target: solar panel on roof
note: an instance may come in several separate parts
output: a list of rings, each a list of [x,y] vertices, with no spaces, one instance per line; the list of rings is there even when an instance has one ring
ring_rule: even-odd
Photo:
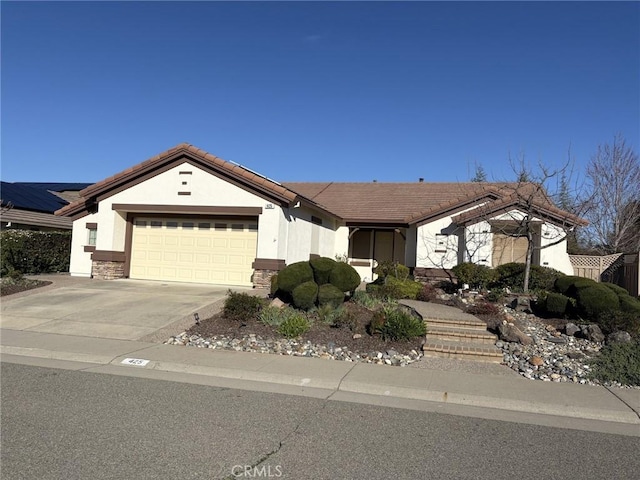
[[[16,208],[48,213],[52,213],[69,203],[44,189],[31,187],[23,184],[17,184],[5,182],[0,182],[0,196],[3,204],[11,203]]]

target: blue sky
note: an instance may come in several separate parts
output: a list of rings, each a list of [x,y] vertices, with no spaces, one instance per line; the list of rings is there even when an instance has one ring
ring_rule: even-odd
[[[640,144],[640,4],[636,2],[498,2],[494,3],[468,2],[281,2],[105,2],[2,2],[2,155],[1,176],[3,181],[99,181],[184,141],[280,181],[417,181],[465,181],[472,177],[475,163],[482,164],[493,180],[511,177],[509,154],[553,166],[566,162],[569,145],[579,172],[598,146],[620,132],[637,151]]]

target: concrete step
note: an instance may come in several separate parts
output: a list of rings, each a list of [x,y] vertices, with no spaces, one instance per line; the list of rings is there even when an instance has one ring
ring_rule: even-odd
[[[462,330],[483,332],[487,331],[487,327],[486,323],[479,320],[477,322],[462,320],[440,319],[425,319],[427,325],[433,327],[454,328]]]
[[[427,340],[423,347],[423,352],[426,357],[457,358],[459,359],[501,363],[503,359],[503,355],[501,350],[494,346],[454,341],[454,342],[436,339],[437,340]]]
[[[497,337],[486,330],[464,329],[440,326],[440,325],[427,324],[427,341],[437,342],[441,340],[450,341],[472,343],[477,343],[483,345],[494,345],[497,339]]]

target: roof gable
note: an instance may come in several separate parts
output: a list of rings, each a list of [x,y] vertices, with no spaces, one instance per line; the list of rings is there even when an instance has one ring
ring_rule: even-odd
[[[81,198],[56,212],[57,215],[73,216],[81,214],[88,210],[92,204],[139,183],[182,163],[186,162],[248,190],[282,204],[290,204],[297,198],[297,194],[289,190],[278,183],[237,164],[223,160],[192,145],[183,143],[119,173],[83,189],[80,193]]]

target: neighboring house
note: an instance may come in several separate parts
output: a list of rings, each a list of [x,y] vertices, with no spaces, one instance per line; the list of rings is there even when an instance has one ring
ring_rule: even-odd
[[[522,261],[522,239],[517,236],[514,218],[521,216],[522,200],[514,196],[514,184],[462,183],[278,183],[237,164],[225,161],[188,144],[182,144],[82,190],[79,199],[56,212],[73,220],[71,275],[107,278],[128,278],[251,286],[267,285],[272,274],[289,264],[318,256],[347,258],[365,280],[372,280],[375,261],[391,260],[407,264],[417,276],[428,276],[430,272],[450,268],[465,260],[492,266],[511,261]],[[547,248],[537,251],[533,262],[569,273],[573,272],[561,231],[585,224],[582,220],[554,207],[546,197],[536,200],[536,244]]]
[[[48,183],[0,182],[0,197],[2,201],[1,226],[2,230],[9,229],[34,230],[69,230],[73,227],[71,219],[54,215],[54,212],[78,198],[79,191],[90,185],[89,183]]]

